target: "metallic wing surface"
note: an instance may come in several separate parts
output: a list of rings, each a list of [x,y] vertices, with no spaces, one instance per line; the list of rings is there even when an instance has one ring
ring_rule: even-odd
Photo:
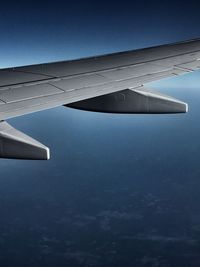
[[[49,159],[49,149],[35,140],[11,127],[5,120],[14,117],[62,105],[79,109],[100,112],[123,113],[179,113],[187,111],[187,104],[183,102],[173,98],[148,89],[144,84],[166,78],[185,74],[200,69],[200,39],[196,39],[183,42],[136,50],[74,60],[12,68],[0,69],[0,157],[9,158],[34,159]]]

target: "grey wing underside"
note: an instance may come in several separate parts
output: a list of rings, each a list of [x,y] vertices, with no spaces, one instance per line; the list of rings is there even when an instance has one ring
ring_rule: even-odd
[[[149,82],[184,74],[200,69],[200,39],[178,43],[148,48],[138,50],[99,56],[77,60],[35,65],[5,69],[0,69],[0,121],[14,117],[62,105],[89,110],[111,112],[113,111],[125,113],[148,113],[185,112],[187,109],[187,105],[181,101],[144,89],[144,85]],[[49,152],[47,148],[14,129],[9,127],[5,122],[1,122],[0,128],[0,156],[11,158],[49,158]],[[123,92],[122,97],[127,98],[127,101],[118,101],[114,105],[114,101],[122,96],[117,93]],[[19,151],[23,146],[22,152],[13,152]]]

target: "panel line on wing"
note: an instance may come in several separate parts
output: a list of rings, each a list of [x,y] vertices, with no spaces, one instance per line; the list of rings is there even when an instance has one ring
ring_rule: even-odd
[[[18,68],[14,68],[10,71],[13,71],[15,73],[22,73],[29,74],[38,75],[38,73],[36,72],[22,70],[16,69]],[[49,75],[42,73],[40,73],[40,75],[50,78],[57,78],[55,76]]]
[[[24,101],[29,99],[38,98],[45,96],[60,94],[64,91],[63,90],[59,88],[55,88],[55,87],[49,84],[44,84],[40,85],[27,87],[26,86],[19,88],[15,89],[11,89],[5,90],[0,91],[0,99],[6,103],[18,102],[19,101]]]

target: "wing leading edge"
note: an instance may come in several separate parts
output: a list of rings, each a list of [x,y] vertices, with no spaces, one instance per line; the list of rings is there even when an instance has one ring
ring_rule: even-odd
[[[4,144],[8,144],[11,140],[2,132],[4,120],[14,117],[62,105],[67,105],[71,107],[102,112],[129,113],[162,113],[187,112],[187,104],[167,96],[163,96],[156,92],[146,90],[143,86],[147,83],[165,78],[185,74],[200,69],[200,39],[197,39],[178,43],[136,50],[76,60],[5,69],[0,69],[0,122],[0,138]],[[16,152],[14,156],[12,149],[7,149],[9,155],[6,154],[8,158],[31,158],[31,152],[28,156],[22,151],[20,155]],[[46,147],[41,147],[33,157],[35,159],[48,158],[48,153],[44,154]],[[21,138],[19,144],[19,150],[22,143],[27,145],[27,138]],[[0,157],[5,157],[5,149],[0,151]],[[122,101],[117,95],[125,96],[126,101]],[[33,144],[38,148],[38,143]],[[19,141],[17,137],[15,143]],[[34,148],[30,145],[30,150]]]

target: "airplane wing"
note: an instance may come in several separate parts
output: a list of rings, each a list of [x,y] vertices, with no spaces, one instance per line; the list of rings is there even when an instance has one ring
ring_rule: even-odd
[[[117,53],[76,60],[59,62],[4,69],[0,69],[0,157],[9,158],[36,159],[49,159],[49,149],[35,140],[11,127],[5,120],[14,117],[62,105],[85,110],[101,112],[124,113],[174,113],[187,112],[187,104],[183,102],[173,98],[145,88],[145,84],[154,81],[173,76],[182,75],[200,69],[200,39],[196,39],[183,42],[147,48],[131,51]]]

